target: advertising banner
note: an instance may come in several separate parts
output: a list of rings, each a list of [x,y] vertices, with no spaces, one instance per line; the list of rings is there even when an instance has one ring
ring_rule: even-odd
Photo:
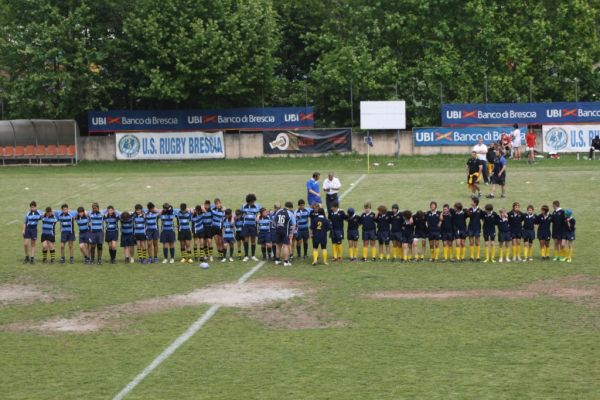
[[[591,142],[593,138],[600,135],[600,125],[545,125],[542,127],[543,145],[543,151],[551,153],[568,152],[588,152],[591,146]]]
[[[312,128],[314,124],[314,118],[313,107],[278,107],[272,108],[209,109],[189,110],[121,111],[117,110],[107,111],[88,111],[88,131],[92,133],[97,132],[170,131],[224,130],[225,129],[262,130]]]
[[[351,143],[351,129],[325,129],[323,130],[283,131],[273,131],[263,132],[263,146],[264,154],[310,153],[345,152],[349,152],[352,150]]]
[[[174,132],[170,133],[156,132],[138,132],[134,133],[119,133],[115,134],[116,156],[118,160],[172,160],[195,159],[204,159],[225,158],[225,153],[223,136],[223,132]]]
[[[511,103],[467,104],[442,104],[442,126],[494,125],[517,124],[521,125],[532,124],[559,124],[596,122],[600,124],[600,102],[558,102],[554,103]]]
[[[419,128],[413,128],[413,138],[415,146],[470,146],[476,144],[481,137],[485,144],[498,141],[503,133],[509,134],[515,129],[511,126],[497,126],[495,127],[480,127],[458,128],[431,127]],[[525,129],[521,128],[521,137],[523,143],[525,139]]]

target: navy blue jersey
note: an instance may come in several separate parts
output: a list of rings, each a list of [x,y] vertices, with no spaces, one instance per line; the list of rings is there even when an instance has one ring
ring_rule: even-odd
[[[552,231],[553,235],[560,234],[564,233],[564,223],[565,217],[564,212],[563,210],[559,208],[551,214],[552,224]]]
[[[220,230],[222,227],[223,220],[225,215],[225,211],[221,208],[215,208],[217,207],[211,209],[212,216],[212,227]]]
[[[176,217],[178,222],[178,230],[181,231],[191,231],[191,219],[192,215],[190,211],[184,210],[178,210],[175,214]]]
[[[442,214],[443,218],[441,222],[441,228],[440,228],[442,233],[452,233],[454,232],[454,228],[453,217],[451,213],[447,213],[449,214]]]
[[[318,215],[318,216],[314,218],[311,224],[311,228],[313,236],[314,237],[319,240],[326,240],[327,236],[327,232],[331,230],[331,225],[329,220],[322,215]]]
[[[455,231],[466,232],[467,226],[466,220],[467,216],[465,212],[462,210],[458,211],[452,210],[452,222],[454,230]]]
[[[346,215],[344,211],[339,209],[335,212],[329,212],[328,216],[331,223],[332,229],[332,230],[339,231],[343,231],[344,227],[344,220],[346,219]]]
[[[307,231],[309,228],[309,218],[310,212],[308,209],[304,208],[305,209],[297,209],[295,212],[295,216],[297,223],[297,227],[298,231]]]
[[[402,227],[403,221],[403,217],[401,213],[400,212],[394,213],[393,212],[389,214],[391,232],[396,233],[400,232]]]
[[[36,210],[37,211],[29,211],[25,214],[24,221],[24,225],[25,223],[28,228],[37,228],[38,224],[42,217],[42,213],[40,211]]]
[[[490,234],[494,234],[496,230],[496,226],[498,222],[498,218],[499,218],[497,213],[493,211],[489,212],[483,212],[481,216],[481,218],[483,222],[483,228],[484,232]]]
[[[575,226],[576,222],[574,217],[570,217],[572,218],[566,218],[564,222],[564,232],[569,233],[574,233],[575,231]]]
[[[194,232],[198,233],[204,230],[204,220],[203,213],[194,212],[191,219],[194,228]]]
[[[159,213],[148,211],[145,216],[146,216],[146,229],[149,231],[157,231],[158,229],[158,223]]]
[[[426,214],[427,227],[429,232],[440,232],[439,219],[441,212],[437,210],[433,211],[429,210]]]
[[[160,216],[162,230],[163,232],[170,231],[174,231],[174,221],[176,217],[173,213],[162,213]]]
[[[223,239],[232,240],[233,240],[235,236],[235,232],[236,226],[235,228],[235,223],[230,220],[224,220],[223,223]]]
[[[260,210],[262,207],[258,204],[250,205],[245,203],[241,208],[243,220],[245,226],[256,226],[256,220]]]
[[[134,213],[132,219],[133,219],[134,227],[134,234],[145,234],[146,232],[146,218],[145,214],[143,212],[139,213]]]
[[[375,214],[372,212],[363,212],[359,218],[359,222],[362,226],[363,232],[366,231],[372,231],[376,230],[375,218]]]
[[[380,232],[389,232],[390,230],[390,224],[391,220],[390,215],[392,214],[387,212],[383,214],[377,214],[375,218],[377,229]]]
[[[504,156],[499,156],[494,159],[493,166],[493,174],[502,177],[500,178],[505,177],[506,173],[506,169],[501,175],[500,172],[502,169],[506,164],[506,160]]]
[[[77,225],[80,233],[82,233],[89,232],[90,228],[89,225],[90,221],[87,215],[85,214],[82,216],[77,215],[75,218],[75,222]]]
[[[295,218],[293,214],[290,210],[284,208],[277,211],[274,215],[272,219],[274,224],[275,230],[280,233],[284,234],[288,236],[291,234],[292,228],[296,224]]]
[[[258,228],[259,232],[265,233],[266,232],[270,232],[271,230],[271,218],[267,217],[261,218],[258,221]]]
[[[101,232],[103,231],[104,221],[104,214],[99,211],[97,212],[93,212],[93,211],[88,214],[90,221],[90,230],[93,232]]]
[[[413,217],[414,227],[414,233],[415,237],[422,238],[423,238],[428,234],[427,227],[427,222],[426,217],[419,218]]]
[[[74,222],[73,220],[76,215],[76,213],[72,211],[68,211],[64,213],[61,211],[57,216],[58,219],[60,223],[61,232],[66,233],[70,233],[74,232]]]
[[[505,218],[499,217],[497,223],[498,227],[498,231],[501,232],[506,233],[510,232],[510,223],[508,218]]]
[[[121,223],[121,230],[122,234],[126,235],[130,235],[133,234],[134,230],[134,226],[133,219],[130,217],[129,219],[125,219],[121,217],[120,219]]]
[[[530,214],[526,213],[528,214],[523,214],[523,230],[534,230],[534,227],[536,219],[536,215],[534,214]]]
[[[536,221],[535,222],[538,226],[538,237],[550,237],[551,235],[551,231],[552,217],[548,214],[545,215],[541,214],[536,217]]]
[[[474,208],[469,209],[468,214],[469,218],[468,229],[472,232],[477,232],[481,230],[481,217],[483,213],[483,211],[478,207]]]
[[[105,228],[106,232],[115,232],[118,230],[118,226],[119,214],[115,212],[111,215],[107,214],[104,215],[104,220]]]
[[[414,220],[410,219],[406,220],[408,219],[403,218],[403,220],[401,228],[401,232],[404,238],[405,237],[410,237],[414,235]]]
[[[55,236],[55,226],[58,221],[58,220],[54,214],[49,215],[51,216],[43,216],[41,220],[42,222],[42,234],[44,235],[48,235]]]
[[[348,216],[347,219],[347,230],[350,231],[358,231],[360,223],[359,220],[359,216],[355,214],[351,215],[353,216]]]
[[[242,232],[243,220],[244,219],[236,219],[235,222],[235,230],[237,233],[241,233]]]
[[[522,232],[523,227],[522,224],[524,216],[525,215],[521,212],[511,211],[508,214],[508,218],[509,222],[510,230],[513,233],[518,233]]]

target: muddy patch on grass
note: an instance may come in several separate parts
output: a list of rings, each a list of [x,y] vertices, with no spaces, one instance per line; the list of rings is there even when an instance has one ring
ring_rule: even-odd
[[[290,329],[294,330],[311,329],[317,329],[347,326],[349,322],[337,319],[332,313],[325,310],[313,299],[308,298],[301,300],[294,300],[268,305],[253,308],[244,312],[244,314],[260,322],[266,326],[273,329]]]
[[[484,289],[459,290],[445,291],[381,291],[370,294],[365,297],[376,299],[425,299],[442,300],[458,298],[492,298],[515,299],[526,299],[538,297],[554,297],[593,307],[600,307],[600,277],[581,275],[572,275],[549,280],[534,282],[516,290]]]
[[[11,284],[6,284],[4,285],[0,285],[0,307],[9,305],[30,304],[37,302],[43,302],[48,303],[56,300],[68,298],[67,296],[53,292],[48,289],[33,285]]]
[[[133,317],[142,315],[155,314],[182,307],[210,304],[216,304],[228,307],[252,307],[275,301],[282,301],[301,296],[305,293],[296,285],[292,285],[288,282],[279,280],[256,280],[242,284],[227,284],[213,285],[187,293],[153,298],[109,307],[97,311],[79,312],[70,317],[55,317],[39,322],[26,322],[3,325],[0,329],[14,331],[70,332],[77,333],[85,333],[92,332],[107,328],[116,328],[127,324]]]

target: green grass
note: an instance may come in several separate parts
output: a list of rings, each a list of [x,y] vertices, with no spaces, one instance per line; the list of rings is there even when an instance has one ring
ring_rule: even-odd
[[[222,308],[207,325],[129,394],[130,399],[277,399],[286,398],[309,399],[351,398],[370,399],[596,399],[600,390],[600,308],[548,297],[525,299],[471,298],[440,300],[373,300],[366,296],[375,291],[453,290],[487,288],[518,289],[532,282],[574,275],[600,276],[597,259],[598,209],[600,164],[567,157],[560,160],[541,160],[537,165],[509,162],[507,199],[494,199],[494,207],[507,207],[516,200],[539,207],[556,199],[574,210],[577,221],[576,249],[573,264],[535,261],[527,264],[440,264],[344,263],[313,269],[301,260],[287,270],[267,264],[251,279],[280,278],[299,280],[313,290],[295,303],[309,306],[345,323],[321,329],[292,329],[270,327],[238,308]],[[191,266],[130,266],[122,264],[103,267],[22,265],[20,222],[30,200],[55,207],[66,200],[73,208],[94,201],[124,209],[146,201],[195,204],[219,196],[227,206],[238,207],[248,192],[256,192],[260,203],[269,207],[276,201],[295,200],[305,196],[304,184],[312,172],[336,170],[346,188],[364,173],[366,159],[359,156],[335,156],[304,159],[294,158],[192,162],[144,162],[84,163],[74,168],[2,168],[0,186],[5,210],[1,222],[0,283],[33,283],[71,296],[54,302],[2,306],[0,324],[46,319],[164,295],[182,293],[214,283],[234,281],[254,265],[237,262],[204,270]],[[116,394],[209,307],[201,306],[136,317],[122,328],[85,334],[0,331],[0,396],[5,399],[105,399]],[[442,202],[469,201],[464,181],[464,157],[440,156],[403,158],[374,158],[380,165],[341,202],[359,209],[365,200],[383,204],[399,203],[402,208],[425,209],[432,198]]]

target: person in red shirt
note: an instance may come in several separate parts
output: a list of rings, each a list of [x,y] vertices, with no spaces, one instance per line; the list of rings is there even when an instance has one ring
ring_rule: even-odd
[[[502,134],[499,141],[502,148],[504,154],[511,154],[511,150],[512,140],[511,135],[506,133],[502,133]]]
[[[536,140],[536,136],[534,131],[532,127],[530,129],[526,135],[526,149],[528,156],[528,163],[534,163]]]

